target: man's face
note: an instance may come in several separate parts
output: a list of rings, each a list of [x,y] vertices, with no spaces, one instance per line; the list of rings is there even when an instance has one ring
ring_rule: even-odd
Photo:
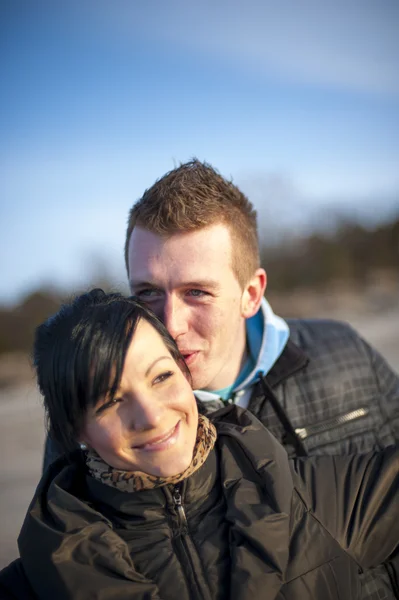
[[[233,384],[240,371],[245,350],[245,319],[248,315],[243,310],[245,296],[232,269],[232,251],[230,233],[226,225],[218,224],[197,231],[173,234],[168,239],[138,227],[133,230],[129,245],[129,267],[131,291],[145,302],[160,317],[175,340],[188,365],[192,375],[194,389],[215,390]]]

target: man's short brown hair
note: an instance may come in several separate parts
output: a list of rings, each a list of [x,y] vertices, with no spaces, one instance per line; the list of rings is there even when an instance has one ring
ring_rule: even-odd
[[[132,208],[129,215],[125,247],[126,268],[129,274],[128,257],[129,242],[134,227],[138,226],[158,235],[168,237],[176,233],[188,232],[201,229],[218,224],[224,224],[229,228],[232,242],[232,268],[242,288],[246,285],[259,266],[259,253],[257,233],[257,216],[254,207],[244,194],[230,181],[226,180],[209,164],[194,159],[168,172],[148,189]]]

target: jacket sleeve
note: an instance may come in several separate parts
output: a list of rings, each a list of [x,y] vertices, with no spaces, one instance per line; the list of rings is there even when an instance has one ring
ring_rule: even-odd
[[[34,594],[32,589],[26,576],[20,559],[16,559],[6,567],[0,571],[0,596],[1,600],[37,600],[37,596]]]
[[[156,585],[137,572],[130,558],[125,542],[105,524],[101,522],[89,525],[85,530],[66,535],[59,547],[51,554],[51,560],[38,560],[37,556],[24,552],[23,547],[21,552],[24,570],[33,589],[39,598],[57,598],[57,600],[82,600],[89,598],[96,600],[160,600],[159,592]],[[40,548],[39,556],[49,556],[48,548]]]
[[[399,376],[389,365],[379,352],[360,337],[359,338],[360,342],[362,343],[369,358],[372,370],[375,377],[376,383],[379,390],[379,399],[382,408],[386,415],[386,420],[397,443],[399,440]]]
[[[398,557],[399,551],[399,450],[392,446],[379,452],[343,457],[316,457],[292,460],[292,467],[295,485],[307,507],[321,524],[356,561],[363,568],[369,568]]]
[[[158,587],[154,582],[149,580],[137,571],[130,556],[126,542],[114,531],[108,519],[78,497],[68,492],[62,483],[69,482],[74,489],[81,486],[80,480],[74,477],[75,466],[63,467],[65,460],[61,459],[51,465],[42,479],[27,513],[18,541],[22,567],[32,589],[38,598],[55,598],[59,600],[84,600],[88,598],[95,600],[160,600]]]

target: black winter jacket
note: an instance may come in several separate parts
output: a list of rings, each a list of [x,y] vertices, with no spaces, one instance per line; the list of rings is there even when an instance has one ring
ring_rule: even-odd
[[[25,521],[19,540],[21,562],[13,565],[0,579],[11,598],[30,598],[14,594],[13,576],[21,566],[34,594],[40,599],[156,600],[220,600],[224,599],[245,600],[307,600],[356,600],[361,594],[358,570],[395,558],[398,552],[399,528],[399,506],[397,500],[399,481],[399,455],[395,448],[362,456],[342,457],[317,457],[290,461],[285,451],[263,426],[249,412],[230,406],[215,414],[214,421],[218,431],[217,443],[204,465],[182,484],[128,494],[108,487],[85,475],[81,465],[60,460],[49,469],[40,484]]]
[[[256,384],[248,407],[286,448],[290,455],[328,455],[362,453],[383,448],[399,441],[399,379],[383,358],[348,325],[337,321],[292,319],[287,321],[290,329],[290,338],[284,351],[267,376]],[[392,588],[392,577],[383,565],[360,575],[363,587],[362,600],[399,600],[399,593]],[[58,456],[57,447],[47,439],[44,462],[45,468]],[[212,404],[208,408],[218,409],[222,403]]]

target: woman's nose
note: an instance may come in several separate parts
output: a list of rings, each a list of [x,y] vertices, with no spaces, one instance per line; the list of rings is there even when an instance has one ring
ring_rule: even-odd
[[[131,422],[130,427],[137,431],[157,428],[164,417],[165,407],[163,403],[157,399],[150,398],[147,394],[143,397],[135,400],[134,405],[131,411]]]

